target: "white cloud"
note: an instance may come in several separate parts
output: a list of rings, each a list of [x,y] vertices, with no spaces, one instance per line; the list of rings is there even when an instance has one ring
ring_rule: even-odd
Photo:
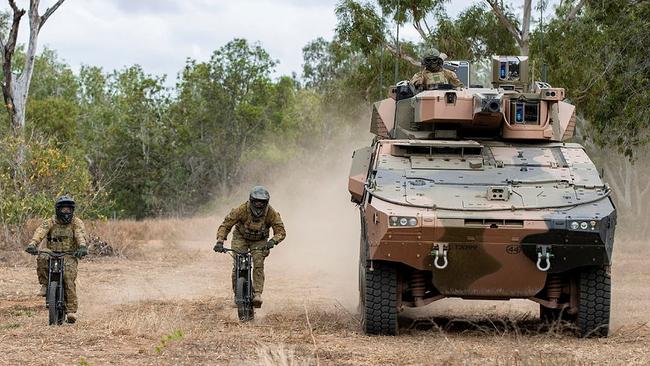
[[[82,64],[101,66],[107,71],[135,64],[141,64],[147,73],[167,74],[169,83],[173,83],[188,57],[206,61],[212,52],[236,37],[245,38],[252,42],[259,41],[272,57],[280,61],[275,75],[287,75],[293,72],[300,74],[302,62],[302,46],[319,36],[331,39],[336,23],[334,9],[338,0],[101,0],[67,0],[49,20],[44,27],[39,40],[40,47],[47,46],[58,51],[59,55],[76,69]],[[448,4],[448,13],[455,17],[460,11],[478,0],[454,0]],[[403,39],[415,39],[417,35],[411,26],[405,26],[402,31]],[[27,19],[23,19],[20,38],[25,43],[28,30]],[[41,12],[55,1],[42,0]],[[24,7],[28,5],[26,0],[20,0],[18,4]]]
[[[245,38],[252,42],[258,42],[280,63],[276,68],[276,76],[301,71],[302,59],[302,47],[311,40],[320,36],[331,38],[336,21],[334,10],[336,0],[303,2],[294,0],[246,0],[242,1],[176,0],[67,0],[44,27],[39,40],[39,47],[47,46],[58,51],[59,55],[76,69],[82,64],[101,66],[109,70],[140,63],[148,73],[168,74],[168,78],[172,83],[188,57],[206,61],[212,52],[236,37]],[[21,39],[26,42],[27,28],[22,26]],[[41,12],[52,1],[43,1]]]

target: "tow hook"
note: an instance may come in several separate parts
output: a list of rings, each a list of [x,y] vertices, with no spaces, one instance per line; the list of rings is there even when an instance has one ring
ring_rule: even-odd
[[[447,256],[448,250],[448,244],[444,243],[445,244],[435,244],[433,245],[431,254],[433,258],[434,266],[438,269],[445,269],[448,265],[448,260]],[[439,263],[439,259],[442,259],[442,264]]]
[[[550,259],[554,257],[554,255],[551,251],[551,245],[539,245],[536,247],[537,255],[537,260],[536,265],[539,270],[545,272],[549,270],[551,265]],[[542,262],[545,264],[542,266]]]

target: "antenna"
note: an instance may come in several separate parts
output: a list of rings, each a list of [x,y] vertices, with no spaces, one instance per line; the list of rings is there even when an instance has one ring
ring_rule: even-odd
[[[542,66],[542,73],[541,77],[543,82],[547,82],[547,66],[545,62],[544,53],[544,31],[543,24],[544,10],[547,3],[543,0],[542,0],[540,4],[540,34],[541,32],[540,41],[540,51]]]
[[[397,27],[396,36],[396,50],[395,67],[394,84],[397,84],[399,76],[399,61],[401,54],[400,44],[399,37],[400,26],[399,22],[400,2],[400,0],[397,0],[396,15],[396,23]]]
[[[382,42],[380,50],[380,67],[379,84],[380,86],[378,99],[382,99],[383,98],[384,88],[384,79],[383,75],[384,61],[384,42]],[[384,18],[384,13],[383,8],[382,6],[381,12],[382,16],[382,21]],[[382,37],[384,34],[384,30],[382,26]]]

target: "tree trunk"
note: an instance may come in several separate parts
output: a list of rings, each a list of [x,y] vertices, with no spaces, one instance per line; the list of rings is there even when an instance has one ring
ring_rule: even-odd
[[[6,42],[0,36],[0,45],[2,49],[2,57],[4,77],[3,94],[5,102],[5,106],[9,113],[14,136],[24,139],[25,117],[26,107],[36,54],[39,33],[48,18],[57,10],[64,0],[59,0],[52,6],[46,10],[42,16],[38,13],[40,0],[30,0],[30,5],[28,13],[30,29],[29,38],[24,66],[21,74],[16,77],[13,73],[12,64],[20,22],[25,10],[18,8],[14,0],[8,0],[13,12],[12,23],[8,38]]]
[[[518,29],[516,25],[511,22],[506,15],[504,5],[495,0],[485,0],[492,9],[499,21],[511,34],[515,39],[520,50],[520,55],[527,56],[529,52],[529,37],[531,14],[532,4],[532,0],[524,0],[522,22],[522,30]]]

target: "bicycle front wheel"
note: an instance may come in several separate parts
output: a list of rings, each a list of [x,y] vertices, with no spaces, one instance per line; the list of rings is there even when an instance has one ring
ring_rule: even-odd
[[[254,311],[252,303],[252,299],[248,298],[247,294],[247,286],[249,285],[244,277],[238,277],[236,285],[236,293],[235,293],[238,311],[238,317],[240,321],[251,321],[254,317]]]
[[[59,321],[59,312],[57,308],[57,302],[58,282],[52,281],[49,286],[47,290],[47,304],[49,317],[48,325],[56,325],[60,324]]]

